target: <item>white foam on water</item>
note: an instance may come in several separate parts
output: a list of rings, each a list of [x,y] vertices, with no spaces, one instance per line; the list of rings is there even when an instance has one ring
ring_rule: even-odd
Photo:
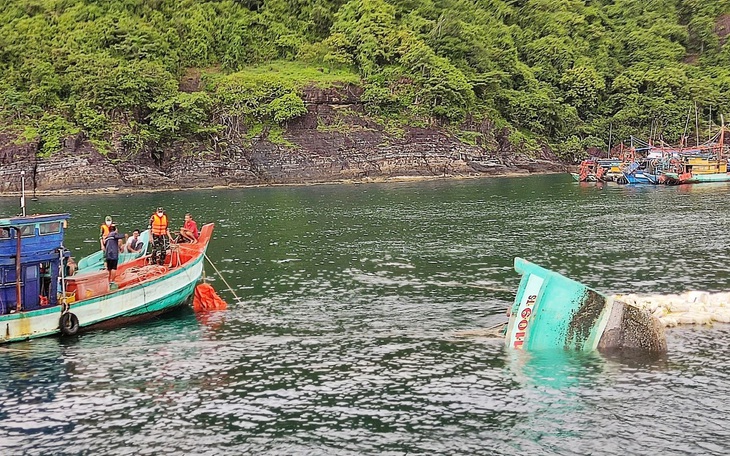
[[[665,327],[671,327],[679,325],[710,325],[715,322],[722,323],[730,323],[730,292],[714,293],[699,291],[691,291],[678,294],[659,294],[645,295],[629,294],[611,296],[616,300],[621,301],[638,308],[647,310],[661,321]]]

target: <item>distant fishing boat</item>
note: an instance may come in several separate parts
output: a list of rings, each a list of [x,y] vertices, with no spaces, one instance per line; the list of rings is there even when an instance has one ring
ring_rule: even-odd
[[[661,178],[661,182],[670,185],[718,182],[725,182],[730,181],[730,175],[728,172],[728,160],[723,158],[721,151],[718,155],[707,155],[683,156],[680,163],[678,172],[664,172]]]
[[[549,349],[590,350],[635,350],[651,352],[666,352],[666,343],[663,326],[658,319],[646,312],[606,296],[580,283],[520,258],[514,258],[514,268],[522,277],[513,305],[509,312],[510,317],[505,334],[505,343],[508,348],[532,351]]]
[[[601,182],[605,180],[606,168],[600,164],[598,160],[594,159],[582,160],[577,172],[572,172],[570,173],[574,180],[578,182]]]
[[[0,218],[0,343],[5,343],[58,334],[73,335],[81,331],[113,326],[148,319],[190,301],[197,283],[201,278],[205,253],[213,231],[213,223],[202,226],[198,242],[193,244],[173,244],[164,265],[149,265],[147,255],[131,260],[119,266],[116,278],[117,289],[111,290],[106,271],[89,270],[70,276],[65,275],[65,263],[71,253],[62,245],[69,214],[49,214]]]
[[[614,181],[622,175],[621,168],[623,161],[621,158],[610,158],[608,159],[597,159],[598,163],[605,169],[604,176],[604,180]]]
[[[647,150],[647,157],[646,162],[652,165],[651,183],[661,183],[671,185],[730,181],[730,175],[728,171],[728,148],[725,144],[725,129],[724,118],[720,129],[714,136],[704,143],[691,147],[687,147],[683,144],[678,147],[663,145],[659,146],[650,144]],[[630,177],[626,176],[631,184]]]
[[[81,259],[77,263],[77,273],[82,273],[90,271],[98,271],[104,269],[105,265],[103,251],[99,250]],[[119,252],[118,266],[139,258],[145,255],[148,248],[150,237],[150,230],[146,230],[139,234],[139,240],[143,245],[139,252]]]
[[[598,182],[615,181],[623,176],[623,171],[626,164],[634,161],[634,150],[624,150],[622,144],[620,150],[618,157],[606,158],[590,158],[582,161],[578,168],[577,172],[569,172],[574,180],[580,182]]]
[[[619,184],[658,184],[661,174],[662,173],[652,169],[647,169],[647,160],[642,160],[640,161],[636,161],[626,164],[622,168],[622,176],[617,181]]]
[[[658,152],[654,146],[650,143],[646,143],[631,136],[631,146],[625,149],[623,144],[620,145],[622,161],[620,168],[620,175],[615,181],[620,184],[647,184],[656,185],[660,183],[662,173],[671,168],[670,157],[662,152]]]

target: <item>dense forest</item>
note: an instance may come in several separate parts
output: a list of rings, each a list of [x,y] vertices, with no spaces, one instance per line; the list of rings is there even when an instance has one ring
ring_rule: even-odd
[[[561,157],[577,157],[593,146],[605,150],[611,136],[615,142],[633,135],[677,141],[686,133],[693,141],[698,130],[704,136],[730,109],[730,0],[227,0],[217,1],[167,0],[0,0],[0,129],[13,133],[19,142],[37,141],[39,157],[57,152],[63,137],[83,131],[102,152],[115,144],[130,156],[186,137],[210,141],[252,134],[264,127],[281,133],[288,122],[307,112],[302,93],[305,88],[352,84],[361,88],[365,114],[386,125],[438,125],[471,142],[479,134],[468,127],[488,120],[499,131],[508,132],[510,142],[528,151],[548,147]],[[495,138],[482,138],[487,148]]]

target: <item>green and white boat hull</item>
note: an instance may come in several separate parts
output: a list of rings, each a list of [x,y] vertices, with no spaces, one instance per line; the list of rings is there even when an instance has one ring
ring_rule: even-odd
[[[730,182],[730,173],[695,174],[689,177],[685,177],[676,173],[668,172],[664,173],[667,182],[672,183],[686,184],[697,183]]]
[[[70,304],[70,310],[78,319],[81,331],[94,327],[115,326],[125,323],[149,318],[183,304],[190,298],[196,285],[202,276],[204,253],[189,262],[158,277],[92,298]],[[60,333],[59,323],[62,311],[62,305],[47,308],[10,314],[0,316],[0,343],[11,342],[53,335]]]

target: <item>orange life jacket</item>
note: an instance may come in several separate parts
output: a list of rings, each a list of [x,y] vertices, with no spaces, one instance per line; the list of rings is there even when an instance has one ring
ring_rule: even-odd
[[[168,226],[167,216],[164,213],[161,217],[154,213],[152,217],[151,231],[153,235],[162,235],[166,234]]]
[[[100,228],[101,228],[101,237],[104,238],[109,234],[110,230],[109,226],[105,225],[107,224],[102,224]]]

